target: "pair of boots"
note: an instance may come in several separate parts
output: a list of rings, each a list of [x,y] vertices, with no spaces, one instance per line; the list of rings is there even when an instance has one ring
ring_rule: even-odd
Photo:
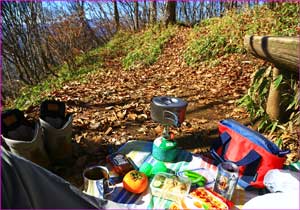
[[[23,157],[41,166],[48,168],[51,163],[62,163],[65,161],[70,159],[72,155],[72,147],[71,143],[72,137],[72,115],[69,114],[65,115],[65,104],[62,102],[51,100],[47,100],[41,103],[39,121],[35,122],[31,122],[24,117],[24,113],[17,109],[9,110],[2,112],[1,122],[2,126],[2,137],[12,153]]]

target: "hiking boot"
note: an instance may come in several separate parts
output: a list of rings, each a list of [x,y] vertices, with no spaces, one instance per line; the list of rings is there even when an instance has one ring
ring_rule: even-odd
[[[42,129],[39,122],[31,122],[26,119],[23,112],[17,109],[12,109],[14,110],[9,110],[2,112],[2,133],[1,135],[6,144],[9,148],[11,152],[15,154],[31,161],[39,165],[44,167],[48,167],[50,163],[48,156],[45,150],[43,138],[42,134]]]
[[[63,102],[51,100],[47,100],[41,103],[40,110],[40,116],[39,120],[44,131],[44,136],[46,149],[51,160],[52,161],[59,164],[67,162],[71,160],[72,154],[72,146],[71,142],[72,138],[72,122],[73,118],[71,114],[65,115],[65,105]]]

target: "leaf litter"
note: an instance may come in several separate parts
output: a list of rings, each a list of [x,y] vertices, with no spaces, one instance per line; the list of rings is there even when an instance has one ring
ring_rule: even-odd
[[[150,104],[153,96],[168,95],[181,98],[188,102],[186,117],[185,121],[180,128],[171,128],[180,146],[193,152],[207,152],[211,140],[210,135],[215,134],[219,120],[227,118],[232,118],[243,123],[250,122],[249,116],[244,109],[236,106],[236,100],[242,97],[246,92],[250,84],[252,74],[259,66],[263,65],[263,61],[246,54],[231,54],[219,58],[219,65],[209,66],[201,63],[198,67],[190,67],[186,65],[183,56],[190,28],[181,27],[176,34],[165,46],[156,63],[151,66],[137,68],[131,71],[124,71],[119,58],[113,58],[105,59],[104,70],[88,75],[87,82],[74,81],[64,85],[62,89],[53,91],[50,95],[54,98],[65,102],[67,106],[67,112],[73,113],[73,146],[75,165],[67,166],[62,170],[54,172],[63,177],[79,188],[82,184],[82,178],[80,178],[83,169],[89,165],[96,164],[104,161],[106,156],[109,152],[114,151],[121,145],[131,140],[143,140],[152,141],[162,133],[162,126],[152,120],[150,114]],[[38,108],[27,109],[27,114],[38,115]]]

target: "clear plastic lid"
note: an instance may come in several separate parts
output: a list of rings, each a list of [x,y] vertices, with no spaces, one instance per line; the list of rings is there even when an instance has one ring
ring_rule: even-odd
[[[159,173],[157,174],[156,174],[151,182],[150,186],[152,194],[155,196],[160,197],[164,199],[176,201],[180,200],[183,197],[188,194],[189,190],[190,190],[191,184],[190,180],[187,179],[183,177],[179,177],[173,174],[165,173]]]

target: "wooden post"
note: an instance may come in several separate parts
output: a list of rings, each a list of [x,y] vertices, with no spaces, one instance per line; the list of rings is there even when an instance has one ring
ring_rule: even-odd
[[[275,88],[274,84],[272,81],[270,88],[266,106],[266,111],[269,116],[272,120],[280,120],[284,117],[282,117],[282,112],[280,102],[281,102],[280,98],[281,94],[280,86],[277,88]],[[272,74],[273,82],[281,73],[281,72],[278,68],[274,67],[272,70]]]

